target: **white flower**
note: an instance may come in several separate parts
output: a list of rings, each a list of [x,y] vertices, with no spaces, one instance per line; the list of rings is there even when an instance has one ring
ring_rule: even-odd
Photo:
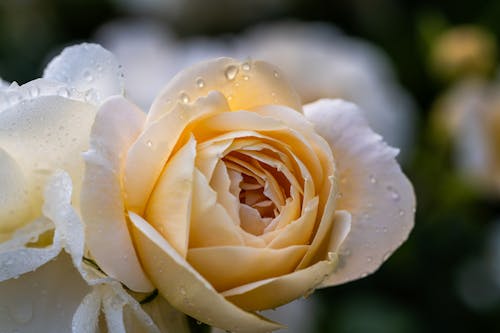
[[[89,147],[89,135],[98,107],[106,97],[123,94],[122,73],[113,55],[98,45],[83,44],[67,48],[46,67],[44,77],[21,86],[14,83],[7,88],[0,89],[0,288],[1,294],[0,303],[1,331],[76,332],[94,332],[97,328],[97,319],[102,307],[109,332],[124,332],[122,328],[133,323],[144,327],[144,332],[161,332],[159,328],[134,298],[129,295],[116,280],[103,276],[83,260],[85,249],[85,230],[79,216],[79,198],[84,166],[81,154]],[[123,311],[125,305],[132,311]]]

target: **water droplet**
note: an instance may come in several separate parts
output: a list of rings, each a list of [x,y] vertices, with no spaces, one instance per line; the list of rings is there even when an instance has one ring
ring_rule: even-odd
[[[94,81],[92,80],[94,79],[90,70],[85,70],[83,73],[83,75],[86,81],[90,82]]]
[[[402,210],[399,210],[399,216],[404,216],[405,214],[406,213]]]
[[[371,263],[373,261],[373,257],[369,256],[366,257],[366,262],[369,263]]]
[[[395,189],[391,186],[387,186],[387,189],[390,194],[392,200],[397,201],[401,200],[400,199],[400,195],[397,191],[396,189]]]
[[[103,70],[103,66],[99,64],[96,66],[97,71],[101,72]]]
[[[203,77],[202,79],[201,77],[197,79],[196,82],[197,87],[201,89],[201,88],[205,87],[205,80],[204,82]]]
[[[370,175],[369,177],[370,183],[374,184],[377,183],[377,180],[374,175]]]
[[[242,64],[241,68],[245,71],[249,71],[251,68],[250,64],[247,62],[246,62]]]
[[[243,80],[248,81],[249,80],[249,76],[248,75],[244,75],[243,78]]]
[[[14,302],[14,304],[8,304],[9,314],[16,323],[21,324],[25,324],[27,323],[32,319],[33,315],[33,308],[32,304],[27,302],[21,301],[17,302]]]
[[[40,91],[39,87],[35,86],[32,86],[29,90],[29,94],[31,98],[34,98],[38,96],[40,92]]]
[[[86,102],[95,102],[97,99],[97,94],[95,90],[94,89],[90,89],[85,92],[84,98]]]
[[[147,143],[146,143],[149,148],[150,148],[154,145],[153,144],[151,140],[148,140]]]
[[[383,255],[383,259],[381,260],[385,261],[391,256],[392,252],[393,251],[388,251]]]
[[[64,87],[59,89],[57,94],[61,97],[68,98],[70,94],[69,90],[66,88]]]
[[[179,97],[179,98],[182,103],[186,103],[186,104],[190,102],[190,99],[188,95],[184,92],[182,92]]]
[[[231,65],[227,67],[225,71],[225,75],[228,80],[234,80],[239,70],[237,69],[239,68],[233,65]]]
[[[186,295],[186,291],[184,287],[180,287],[179,292],[180,290],[181,295],[185,296]]]
[[[274,70],[273,75],[277,80],[280,76],[279,73],[276,71],[275,72]]]
[[[202,322],[198,320],[196,322],[197,325],[202,325]]]

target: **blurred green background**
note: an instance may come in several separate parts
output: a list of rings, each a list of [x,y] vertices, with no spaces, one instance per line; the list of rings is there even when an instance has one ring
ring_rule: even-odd
[[[380,333],[405,332],[500,332],[500,255],[491,252],[499,240],[500,207],[498,198],[480,192],[461,178],[453,167],[450,144],[440,139],[431,125],[430,111],[435,100],[450,83],[437,78],[428,67],[430,48],[434,39],[443,29],[464,24],[478,25],[490,31],[498,44],[500,35],[500,1],[451,1],[344,0],[340,1],[300,0],[280,1],[270,10],[259,11],[251,6],[243,10],[258,11],[247,15],[237,13],[187,20],[183,17],[127,7],[118,1],[86,0],[1,0],[0,5],[0,76],[5,80],[23,83],[40,76],[45,65],[63,46],[92,39],[97,28],[105,22],[118,18],[137,16],[155,16],[182,37],[240,32],[257,23],[282,18],[293,18],[305,21],[321,21],[334,24],[350,36],[360,37],[381,47],[393,63],[400,82],[413,96],[418,106],[417,139],[410,158],[403,167],[415,186],[418,205],[415,228],[409,239],[375,275],[341,286],[318,291],[313,295],[321,305],[315,317],[317,332],[353,333],[364,332]],[[202,326],[194,329],[205,330]]]

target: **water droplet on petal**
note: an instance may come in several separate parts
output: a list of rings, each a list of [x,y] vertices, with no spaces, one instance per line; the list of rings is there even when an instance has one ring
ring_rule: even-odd
[[[83,75],[86,81],[90,82],[94,81],[92,80],[94,79],[90,70],[85,70],[83,73]]]
[[[245,71],[249,71],[251,68],[250,64],[247,62],[246,62],[242,64],[241,68]]]
[[[182,103],[187,103],[185,104],[189,103],[190,99],[188,95],[184,92],[182,92],[179,97],[179,98]]]
[[[146,143],[149,148],[150,148],[154,145],[153,144],[151,140],[148,140],[147,143]]]
[[[377,180],[374,175],[370,175],[369,178],[370,183],[374,184],[377,183]]]
[[[276,71],[275,72],[274,70],[273,75],[277,80],[280,76],[279,73]]]
[[[29,94],[31,98],[34,98],[38,96],[40,92],[40,91],[39,87],[35,86],[32,86],[29,90]]]
[[[366,262],[369,263],[371,263],[373,261],[373,257],[369,256],[366,257]]]
[[[388,186],[387,189],[389,192],[392,200],[397,201],[401,200],[400,199],[400,194],[397,192],[398,191],[391,186]]]
[[[63,87],[58,90],[58,95],[61,97],[68,98],[70,95],[70,93],[68,89]]]
[[[225,71],[225,75],[228,80],[234,80],[239,70],[237,69],[239,68],[233,65],[231,65],[227,67]]]
[[[197,87],[201,89],[201,88],[205,87],[205,80],[204,82],[203,77],[202,79],[201,77],[197,79],[196,82]]]
[[[248,75],[244,75],[243,78],[243,80],[248,81],[249,80],[249,76]]]

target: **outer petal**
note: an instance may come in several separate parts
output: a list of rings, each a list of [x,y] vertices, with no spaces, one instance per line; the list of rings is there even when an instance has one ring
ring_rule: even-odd
[[[2,332],[71,332],[73,314],[84,296],[89,290],[87,285],[74,267],[69,256],[62,254],[56,259],[40,267],[35,271],[25,274],[16,279],[11,279],[0,283],[0,320]]]
[[[414,224],[415,197],[412,186],[401,170],[395,159],[397,151],[387,146],[380,137],[371,130],[355,105],[338,100],[322,100],[305,106],[304,112],[307,118],[314,123],[319,134],[325,138],[331,146],[338,169],[339,189],[340,196],[337,200],[337,209],[345,210],[351,213],[353,218],[350,232],[340,251],[340,263],[336,271],[323,282],[322,286],[330,286],[363,277],[376,270],[407,237]]]
[[[145,292],[152,290],[152,286],[143,272],[132,243],[127,226],[121,189],[123,162],[123,157],[131,144],[138,135],[143,123],[144,114],[127,101],[121,97],[113,97],[103,104],[96,118],[91,135],[91,148],[85,155],[86,168],[81,197],[82,216],[87,227],[88,245],[90,252],[97,262],[108,275],[116,278],[133,290]]]
[[[85,43],[65,48],[60,55],[56,57],[49,63],[44,72],[44,78],[65,83],[75,88],[80,91],[87,91],[94,88],[96,100],[103,101],[110,96],[123,94],[124,88],[123,72],[113,54],[108,51],[97,44],[92,44]]]
[[[9,83],[4,80],[0,78],[0,90],[5,89],[9,86]]]
[[[252,313],[245,312],[226,300],[175,251],[150,225],[139,216],[130,212],[130,218],[133,225],[133,233],[140,257],[145,267],[151,274],[151,279],[165,298],[175,307],[193,317],[210,325],[218,327],[235,332],[267,332],[281,328],[281,326]]]
[[[220,58],[199,63],[181,72],[170,81],[154,102],[148,115],[148,123],[153,122],[173,108],[178,100],[185,102],[193,101],[202,96],[206,96],[211,90],[216,90],[224,94],[228,101],[231,110],[247,110],[254,107],[270,104],[276,104],[288,106],[298,111],[302,111],[302,104],[298,95],[289,83],[283,76],[279,69],[267,63],[259,61],[249,61],[241,63],[231,58]]]
[[[77,204],[79,200],[79,188],[83,174],[83,161],[80,154],[87,149],[90,130],[95,116],[95,108],[91,105],[57,96],[43,96],[30,100],[24,100],[0,112],[0,147],[6,151],[16,162],[23,172],[27,186],[34,216],[39,216],[42,200],[42,191],[49,175],[56,169],[64,169],[71,175],[75,188],[73,195],[73,201]]]

